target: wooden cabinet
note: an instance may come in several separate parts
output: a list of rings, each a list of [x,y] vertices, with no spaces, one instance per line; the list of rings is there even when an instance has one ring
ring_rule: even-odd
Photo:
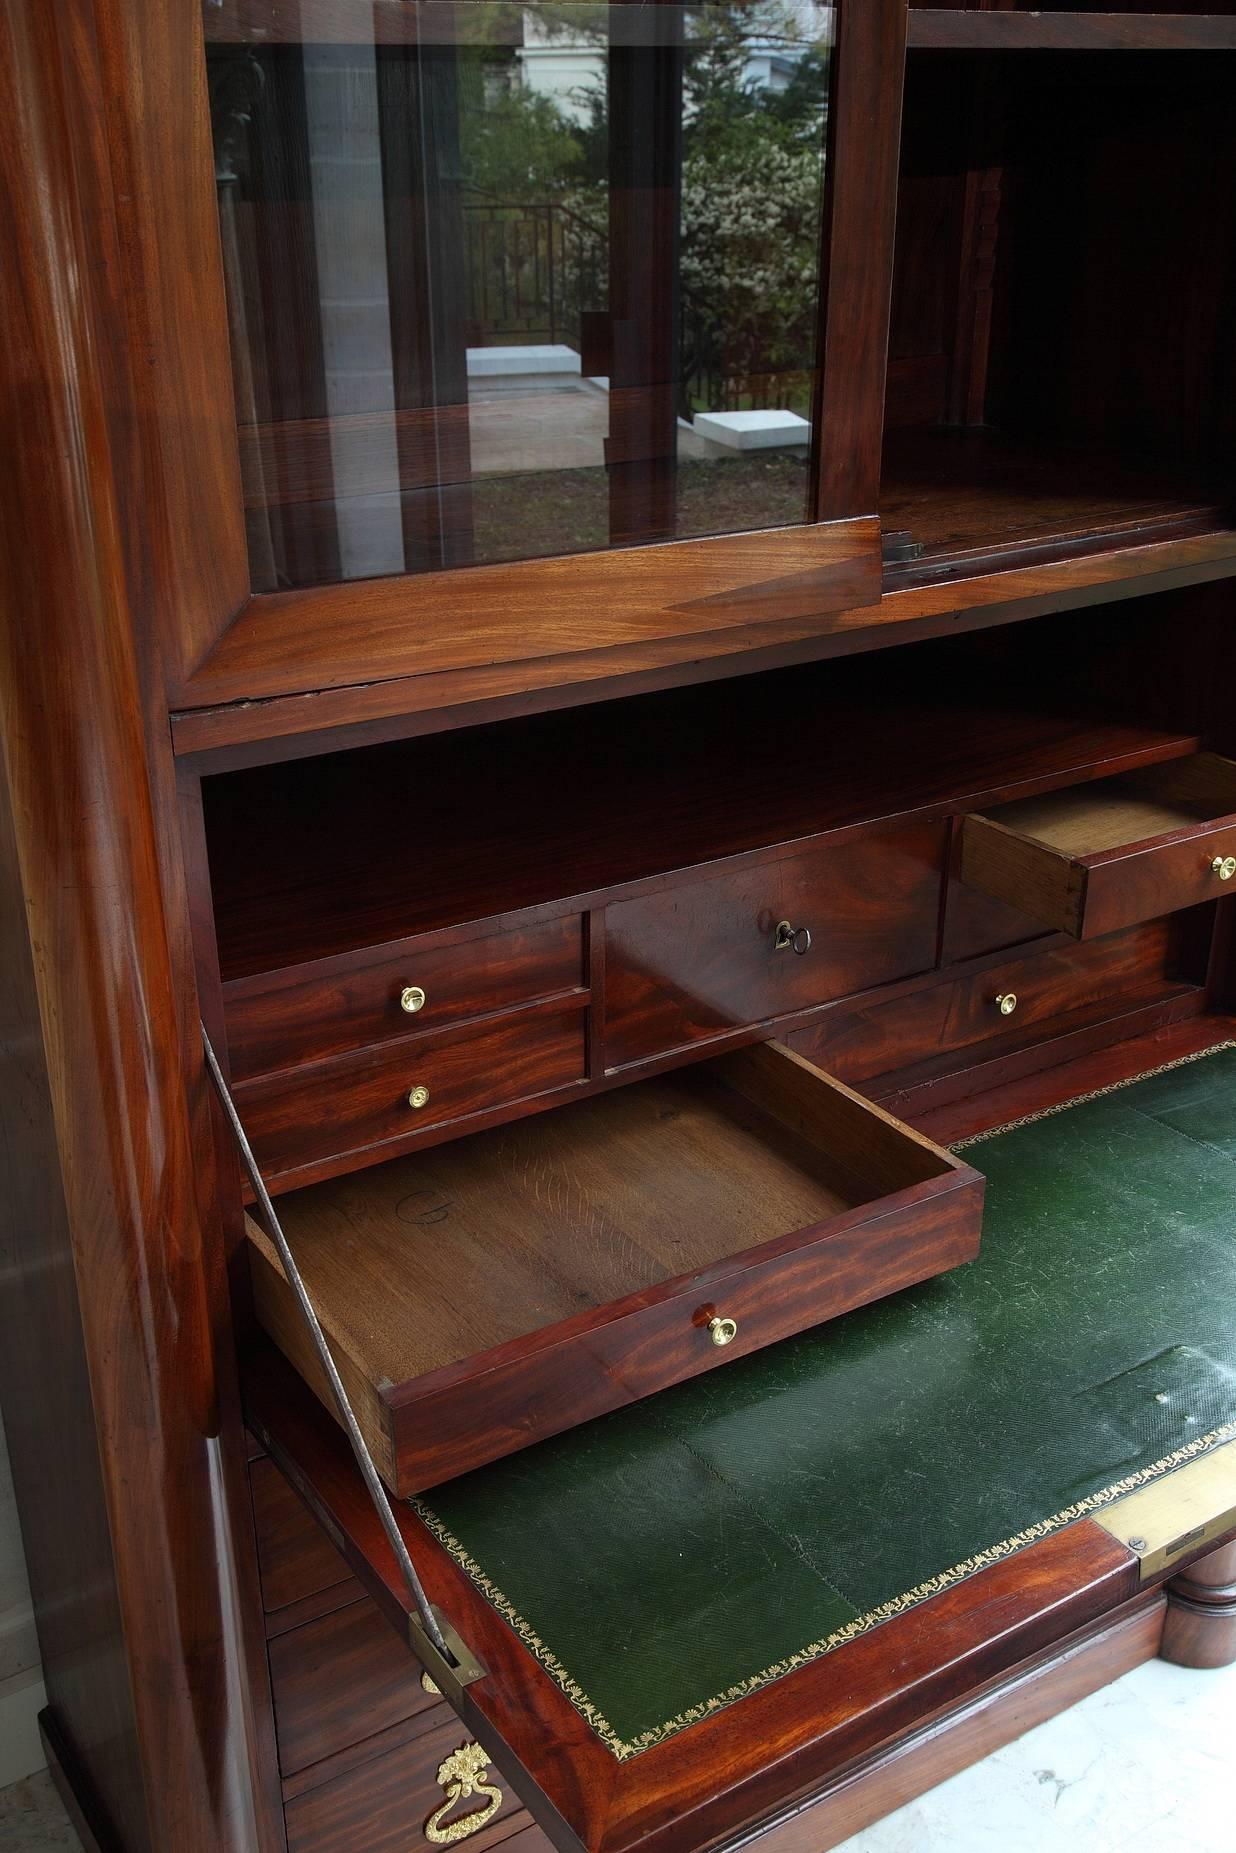
[[[950,1145],[1201,1058],[1233,1041],[1232,449],[1233,13],[1012,6],[474,5],[442,0],[73,0],[40,9],[0,0],[0,501],[0,1178],[0,1383],[45,1653],[50,1754],[88,1832],[124,1853],[379,1853],[476,1800],[478,1845],[536,1853],[713,1853],[826,1845],[1008,1730],[1156,1650],[1169,1602],[1171,1651],[1215,1660],[1220,1513],[1163,1548],[1195,1580],[1172,1591],[1095,1508],[996,1530],[878,1600],[861,1593],[889,1525],[878,1493],[926,1455],[917,1424],[952,1393],[982,1406],[966,1364],[999,1310],[1030,1320],[1033,1293],[981,1296],[984,1149]],[[572,1437],[608,1460],[590,1485],[614,1588],[685,1567],[690,1595],[611,1655],[616,1680],[667,1677],[665,1713],[620,1729],[520,1605],[529,1561],[559,1563],[586,1644],[598,1595],[552,1520],[488,1570],[437,1510],[472,1497],[499,1538],[524,1476],[574,1456]],[[204,1025],[395,1505],[384,1530],[210,1087]],[[795,1361],[841,1351],[868,1336],[870,1365],[816,1420],[849,1456],[773,1528],[759,1472],[803,1426]],[[743,1633],[757,1585],[784,1615],[807,1586],[825,1616],[811,1641]],[[435,1661],[391,1531],[477,1670]],[[821,1510],[863,1511],[870,1548],[842,1567],[813,1555]],[[1115,1456],[1123,1431],[1090,1384],[1060,1397],[1060,1433],[1093,1420]],[[665,1476],[629,1473],[620,1424],[639,1425]],[[1209,1351],[1157,1332],[1145,1356],[1165,1372]],[[913,1388],[885,1421],[868,1390],[897,1367]],[[738,1637],[745,1660],[716,1685],[694,1670]],[[612,1515],[635,1508],[648,1528],[622,1564]],[[758,1490],[733,1494],[718,1454],[740,1446]],[[663,1487],[689,1491],[685,1535],[661,1523]],[[925,1340],[897,1323],[913,1293],[936,1322]],[[1001,1497],[1016,1436],[975,1480]],[[923,1466],[922,1538],[947,1519]],[[760,1542],[737,1578],[719,1539]]]

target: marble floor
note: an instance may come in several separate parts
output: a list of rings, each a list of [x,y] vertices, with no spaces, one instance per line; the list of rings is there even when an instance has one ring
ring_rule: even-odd
[[[843,1853],[1056,1853],[1071,1846],[1102,1853],[1232,1853],[1236,1846],[1236,1785],[1232,1778],[1236,1743],[1236,1667],[1219,1673],[1189,1672],[1154,1660],[847,1842]],[[73,1853],[79,1847],[45,1772],[0,1791],[0,1848],[5,1853]]]

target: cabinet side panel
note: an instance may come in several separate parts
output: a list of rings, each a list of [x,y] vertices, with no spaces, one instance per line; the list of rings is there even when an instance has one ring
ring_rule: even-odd
[[[0,1392],[25,1545],[48,1699],[58,1724],[93,1773],[97,1800],[108,1819],[94,1823],[127,1848],[146,1844],[143,1785],[77,1294],[6,778],[0,777],[0,1331]]]

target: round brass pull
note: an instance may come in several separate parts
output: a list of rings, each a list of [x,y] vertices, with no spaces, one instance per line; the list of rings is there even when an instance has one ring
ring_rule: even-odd
[[[409,1106],[415,1109],[420,1109],[428,1104],[430,1097],[430,1091],[428,1087],[422,1084],[418,1084],[411,1089],[407,1097]]]
[[[799,956],[805,955],[811,947],[812,937],[809,929],[805,927],[795,928],[788,919],[777,923],[775,931],[774,950],[792,949]]]
[[[1220,881],[1229,881],[1236,873],[1236,856],[1230,855],[1225,857],[1216,855],[1212,861],[1211,869]]]
[[[410,985],[403,988],[400,995],[400,1006],[403,1011],[410,1014],[415,1014],[423,1008],[427,1000],[427,995],[424,989],[417,985]]]
[[[737,1335],[738,1327],[735,1319],[716,1316],[709,1321],[708,1328],[714,1346],[723,1347],[729,1345]]]
[[[1016,993],[1008,992],[997,996],[995,1000],[1001,1016],[1010,1016],[1017,1009],[1018,1001]]]

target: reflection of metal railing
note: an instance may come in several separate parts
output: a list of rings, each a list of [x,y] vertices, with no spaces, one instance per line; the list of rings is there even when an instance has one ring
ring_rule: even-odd
[[[467,280],[467,343],[473,346],[560,341],[581,349],[581,314],[608,305],[608,231],[561,202],[508,202],[469,191],[462,208]],[[680,329],[678,410],[688,420],[697,409],[726,410],[772,408],[808,409],[814,380],[810,368],[780,366],[763,353],[746,328],[738,341],[728,337],[724,313],[711,312],[684,287],[679,294]],[[804,329],[803,349],[810,354],[812,335]]]
[[[606,233],[580,214],[559,203],[510,203],[473,197],[465,201],[462,210],[468,284],[468,340],[471,345],[496,344],[509,339],[580,345],[580,312],[605,305],[608,290]]]

